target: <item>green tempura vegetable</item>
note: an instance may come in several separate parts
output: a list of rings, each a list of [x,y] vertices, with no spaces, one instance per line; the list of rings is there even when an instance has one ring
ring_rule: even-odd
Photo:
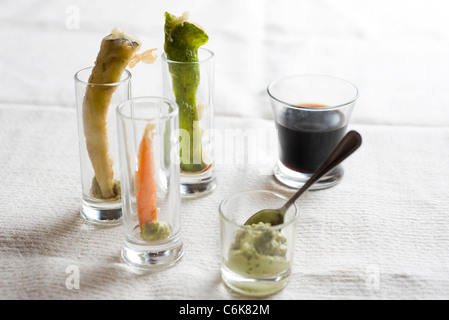
[[[194,24],[186,21],[185,15],[178,18],[166,12],[165,15],[165,40],[164,49],[168,59],[172,61],[188,63],[169,63],[169,71],[172,77],[174,95],[179,108],[179,125],[181,133],[180,148],[181,146],[181,171],[188,172],[198,172],[203,170],[208,166],[203,161],[202,156],[201,133],[199,126],[199,116],[196,101],[196,95],[200,80],[200,74],[199,65],[193,62],[198,62],[198,48],[208,41],[208,36],[201,28]],[[189,138],[182,133],[189,133]]]

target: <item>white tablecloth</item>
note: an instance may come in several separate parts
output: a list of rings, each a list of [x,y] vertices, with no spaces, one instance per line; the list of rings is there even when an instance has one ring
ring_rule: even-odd
[[[89,225],[79,215],[81,193],[73,75],[77,70],[93,64],[102,37],[116,26],[140,36],[146,48],[163,49],[163,13],[168,11],[178,15],[188,10],[192,20],[200,23],[211,37],[206,47],[216,53],[216,128],[220,131],[253,128],[275,134],[266,87],[273,79],[294,73],[326,73],[348,79],[358,86],[361,93],[349,127],[362,133],[363,146],[345,162],[345,177],[339,185],[329,189],[307,193],[297,202],[301,211],[298,226],[292,279],[284,290],[265,299],[449,299],[449,25],[446,1],[284,0],[179,1],[96,1],[28,1],[2,0],[0,14],[0,72],[0,299],[246,299],[226,288],[220,276],[218,205],[230,193],[256,188],[273,190],[290,196],[295,191],[279,184],[269,173],[277,156],[271,153],[259,166],[217,159],[218,188],[208,197],[182,201],[182,222],[186,254],[176,266],[161,272],[146,274],[133,273],[120,258],[123,236],[121,227],[105,228]],[[161,95],[161,69],[159,59],[154,66],[140,65],[133,70],[133,96]],[[80,289],[66,286],[73,267],[79,271]]]

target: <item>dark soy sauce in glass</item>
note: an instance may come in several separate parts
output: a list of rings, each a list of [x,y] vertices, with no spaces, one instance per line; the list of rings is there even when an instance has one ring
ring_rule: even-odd
[[[276,125],[278,130],[280,158],[280,161],[288,168],[294,171],[305,173],[313,173],[319,166],[330,154],[344,135],[347,129],[344,115],[341,111],[335,110],[325,110],[326,106],[314,104],[301,104],[300,106],[315,108],[318,110],[308,110],[288,108],[280,115]]]

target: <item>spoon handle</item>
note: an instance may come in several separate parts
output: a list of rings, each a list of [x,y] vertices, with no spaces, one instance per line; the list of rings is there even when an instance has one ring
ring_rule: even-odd
[[[348,157],[356,150],[360,147],[362,140],[361,135],[357,132],[352,130],[347,133],[335,148],[329,156],[319,167],[313,174],[309,179],[301,188],[281,209],[285,212],[299,197],[305,191],[325,174],[333,168],[339,164]]]

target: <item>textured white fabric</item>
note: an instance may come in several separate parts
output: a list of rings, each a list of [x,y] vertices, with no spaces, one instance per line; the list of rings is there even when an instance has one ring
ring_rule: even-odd
[[[79,215],[80,185],[78,145],[73,76],[76,71],[93,63],[102,37],[114,27],[120,27],[139,36],[147,48],[163,48],[163,14],[165,10],[178,14],[189,9],[192,21],[198,21],[208,32],[211,41],[206,45],[216,53],[216,129],[224,135],[227,130],[254,128],[275,135],[266,88],[271,80],[293,73],[328,73],[348,79],[359,87],[360,95],[350,126],[362,134],[364,141],[361,149],[345,162],[345,179],[334,188],[306,193],[298,202],[301,212],[298,226],[292,279],[286,289],[266,299],[449,299],[449,107],[449,24],[446,1],[402,0],[391,1],[321,0],[266,0],[190,1],[188,5],[183,1],[105,1],[24,1],[2,0],[0,15],[0,35],[4,45],[0,46],[0,164],[0,299],[245,299],[226,288],[220,277],[218,205],[230,193],[256,188],[275,190],[291,196],[294,191],[277,183],[269,173],[277,156],[273,151],[256,166],[223,158],[217,159],[218,189],[206,198],[182,201],[182,221],[186,254],[175,267],[154,274],[138,274],[131,271],[120,258],[123,236],[121,227],[101,228],[87,224]],[[133,96],[161,94],[160,58],[154,66],[140,65],[133,70]],[[71,290],[65,286],[73,266],[80,271],[80,288]],[[72,29],[70,16],[79,11],[79,29]],[[265,149],[268,139],[255,141],[257,151]],[[223,154],[233,153],[230,144],[219,151]]]

